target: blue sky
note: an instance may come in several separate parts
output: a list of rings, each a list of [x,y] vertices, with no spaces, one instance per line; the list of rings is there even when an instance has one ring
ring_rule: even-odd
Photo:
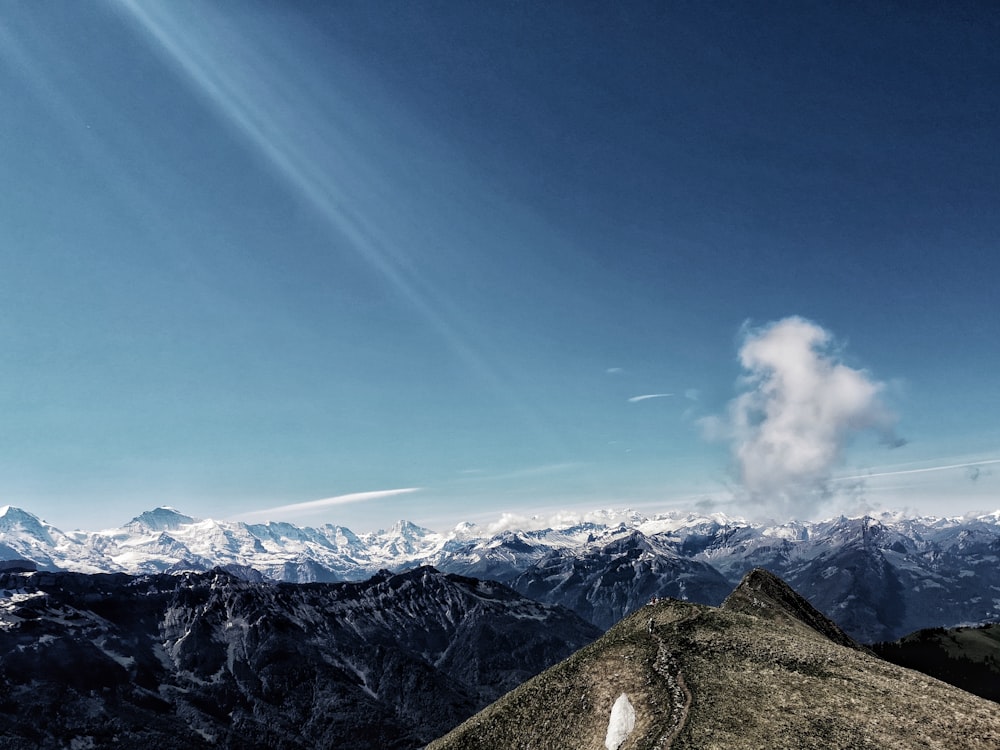
[[[867,507],[955,514],[1000,503],[1000,306],[1000,47],[1000,14],[989,4],[855,7],[830,4],[334,2],[117,2],[7,4],[0,17],[0,497],[65,528],[114,526],[159,503],[202,517],[238,518],[285,507],[286,520],[374,529],[405,517],[439,529],[462,519],[604,507],[698,507],[804,515]],[[780,354],[781,368],[809,360],[822,377],[840,371],[871,385],[871,401],[855,412],[824,400],[830,440],[814,474],[782,473],[792,484],[759,484],[746,461],[780,423],[765,394],[782,370],[746,370],[740,353],[796,323],[810,345]]]

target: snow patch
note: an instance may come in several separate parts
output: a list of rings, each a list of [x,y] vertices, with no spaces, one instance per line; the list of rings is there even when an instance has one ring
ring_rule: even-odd
[[[634,708],[626,694],[622,693],[615,702],[612,708],[604,746],[609,750],[617,750],[624,742],[635,727],[636,717]]]

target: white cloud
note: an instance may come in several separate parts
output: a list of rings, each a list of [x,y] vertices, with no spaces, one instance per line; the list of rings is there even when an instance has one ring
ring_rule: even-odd
[[[635,403],[651,399],[665,398],[675,395],[671,393],[656,393],[654,394],[646,394],[628,398],[628,402]]]
[[[365,502],[419,491],[422,488],[400,488],[394,489],[360,492],[347,494],[311,501],[279,506],[243,514],[243,518],[253,520],[282,520],[307,514],[330,507],[354,503]]]
[[[845,451],[853,436],[864,431],[874,431],[891,448],[904,443],[894,435],[895,418],[882,401],[884,385],[865,371],[847,366],[837,359],[831,334],[818,325],[799,317],[789,317],[758,329],[748,329],[738,357],[746,373],[742,381],[745,390],[730,403],[727,416],[701,420],[707,437],[731,441],[738,479],[748,498],[774,511],[803,517],[812,513],[828,494],[833,469],[843,463]]]
[[[488,534],[493,535],[508,531],[529,531],[549,529],[564,529],[588,522],[600,524],[613,525],[623,522],[634,521],[638,514],[632,509],[594,509],[592,510],[557,510],[545,514],[525,515],[508,512],[503,512],[498,520],[481,524]]]
[[[612,375],[624,374],[624,369],[620,367],[611,367],[606,369],[606,373]]]

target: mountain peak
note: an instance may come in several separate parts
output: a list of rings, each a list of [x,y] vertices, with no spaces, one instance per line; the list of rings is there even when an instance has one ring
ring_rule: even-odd
[[[395,522],[389,531],[394,534],[415,535],[421,536],[427,534],[428,530],[421,527],[408,520],[400,519]]]
[[[768,617],[781,617],[794,619],[828,638],[835,643],[857,649],[862,649],[855,641],[848,636],[831,620],[821,613],[779,577],[773,573],[762,568],[755,568],[746,574],[736,588],[722,604],[721,608],[733,611]]]
[[[46,529],[46,525],[40,518],[29,512],[14,506],[7,505],[0,507],[0,531],[6,532],[21,531],[29,534],[34,537],[53,543]]]
[[[125,528],[132,530],[161,531],[174,530],[184,525],[194,523],[195,519],[180,512],[169,506],[161,506],[152,510],[146,511],[134,518],[126,524]]]
[[[31,520],[40,524],[40,519],[33,514],[15,506],[9,505],[0,506],[0,518],[12,521],[18,521]]]

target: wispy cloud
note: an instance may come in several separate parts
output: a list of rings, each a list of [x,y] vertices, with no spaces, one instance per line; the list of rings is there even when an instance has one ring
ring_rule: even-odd
[[[618,375],[624,373],[624,369],[620,367],[611,367],[606,369],[606,373],[610,375]]]
[[[746,389],[730,403],[727,415],[701,420],[707,436],[730,440],[739,482],[749,499],[781,514],[803,516],[814,513],[829,494],[833,469],[843,462],[846,447],[855,434],[873,430],[887,446],[894,447],[905,443],[894,434],[895,418],[882,401],[884,386],[867,372],[844,365],[836,355],[832,334],[813,322],[797,317],[789,317],[760,328],[746,330],[739,357],[746,374],[742,381]]]
[[[242,514],[243,519],[252,520],[283,519],[309,514],[328,508],[348,504],[364,502],[416,492],[422,488],[401,488],[351,493],[312,501],[283,505]]]
[[[674,395],[673,393],[657,393],[653,394],[648,394],[640,395],[628,398],[628,402],[635,403],[647,400],[670,397]]]
[[[877,471],[836,478],[840,480],[852,480],[918,474],[959,469],[966,469],[975,470],[967,472],[967,476],[973,480],[978,479],[981,472],[980,467],[988,465],[1000,464],[1000,459],[990,459],[977,461],[931,466],[919,468],[885,471]]]
[[[553,463],[516,469],[504,473],[494,474],[483,477],[483,479],[491,481],[526,478],[555,474],[579,468],[584,465],[580,462],[562,462],[560,463]]]

